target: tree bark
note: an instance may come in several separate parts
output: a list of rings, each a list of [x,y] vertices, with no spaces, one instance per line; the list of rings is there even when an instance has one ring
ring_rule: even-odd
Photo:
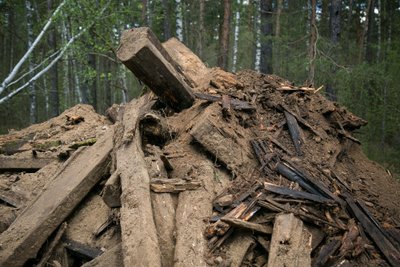
[[[240,26],[240,14],[241,10],[240,9],[242,4],[240,0],[237,0],[238,7],[235,13],[235,25],[234,36],[233,53],[232,72],[236,72],[238,53],[239,34]]]
[[[205,29],[204,20],[205,14],[204,10],[205,6],[205,0],[199,0],[199,34],[198,51],[198,55],[201,59],[203,56],[203,50],[205,35]]]
[[[223,3],[223,21],[222,25],[220,29],[219,46],[219,53],[217,63],[218,66],[225,70],[227,70],[228,64],[229,44],[230,32],[230,28],[231,6],[231,1],[229,0],[224,0]]]
[[[273,33],[272,20],[272,0],[260,0],[261,30],[261,49],[260,68],[260,72],[264,73],[268,73],[268,74],[273,72],[272,67],[272,37]]]
[[[314,86],[315,72],[315,67],[316,51],[317,35],[316,14],[316,0],[311,0],[311,6],[312,10],[310,20],[310,28],[311,32],[310,36],[309,53],[309,64],[308,81],[311,86]]]
[[[165,42],[167,40],[171,37],[171,33],[169,19],[170,16],[169,15],[170,12],[169,11],[168,0],[162,0],[163,14],[163,30],[164,38]]]

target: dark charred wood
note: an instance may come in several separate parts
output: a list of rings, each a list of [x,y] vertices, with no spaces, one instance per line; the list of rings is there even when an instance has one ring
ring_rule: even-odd
[[[302,134],[301,130],[299,126],[295,117],[290,113],[286,111],[284,111],[284,113],[288,127],[290,135],[292,139],[296,152],[298,156],[302,156],[303,154],[301,147],[303,145]]]
[[[338,239],[334,239],[327,243],[326,245],[322,246],[316,257],[314,259],[312,263],[312,266],[315,267],[323,267],[329,259],[337,251],[341,245],[341,241]]]
[[[64,245],[68,252],[70,252],[72,255],[81,259],[87,260],[91,260],[97,257],[103,253],[101,249],[89,246],[73,240],[66,239],[64,242]]]

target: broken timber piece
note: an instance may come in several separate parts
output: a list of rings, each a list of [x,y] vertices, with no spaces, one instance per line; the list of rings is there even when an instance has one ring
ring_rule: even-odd
[[[123,266],[122,255],[122,251],[121,244],[116,245],[99,256],[88,262],[82,265],[81,267],[104,267],[119,266]]]
[[[201,186],[201,182],[197,181],[188,181],[181,179],[152,179],[151,182],[150,186],[152,191],[158,193],[178,193],[187,190],[194,190],[200,187]]]
[[[382,229],[375,224],[363,211],[354,201],[349,194],[345,194],[347,204],[349,209],[354,215],[361,224],[364,230],[370,237],[374,242],[385,257],[388,261],[393,267],[398,266],[400,259],[400,251],[396,249],[396,248],[391,242],[384,234]]]
[[[120,222],[121,226],[122,246],[124,266],[161,266],[161,257],[156,228],[153,215],[150,193],[150,179],[142,150],[140,132],[138,125],[141,113],[146,111],[149,107],[148,94],[138,99],[127,104],[123,118],[124,136],[116,151],[117,168],[120,174],[122,194],[121,195],[121,215]]]
[[[0,159],[0,171],[17,171],[21,172],[23,171],[30,172],[34,172],[42,168],[52,162],[58,159],[56,158],[37,158],[33,157],[29,158],[12,158],[5,156],[1,156]]]
[[[85,244],[72,240],[65,240],[64,245],[65,248],[71,253],[82,259],[87,260],[91,260],[97,257],[103,253],[101,249],[94,247],[89,246]]]
[[[61,224],[61,225],[57,231],[56,235],[50,243],[46,251],[42,257],[40,261],[36,266],[37,267],[41,267],[45,266],[53,251],[59,242],[63,235],[67,227],[67,223],[65,222]]]
[[[228,118],[231,114],[231,99],[229,95],[223,95],[222,98],[222,111],[224,118]]]
[[[9,228],[0,235],[0,244],[8,244],[0,250],[0,266],[23,266],[26,261],[31,258],[35,258],[38,251],[51,234],[66,218],[96,184],[108,169],[109,155],[113,147],[113,128],[110,128],[98,142],[92,146],[85,149],[73,159],[66,162],[61,171],[57,173],[45,190],[21,213]]]
[[[164,102],[172,108],[179,111],[192,106],[194,100],[194,96],[189,85],[184,80],[176,68],[176,64],[164,49],[159,41],[148,27],[128,29],[122,33],[120,44],[117,51],[117,56],[127,68],[133,72],[138,79],[142,81]]]
[[[261,224],[254,223],[245,221],[241,219],[229,218],[222,217],[221,220],[223,222],[228,223],[228,224],[237,228],[247,229],[248,230],[264,234],[270,234],[272,233],[272,229],[270,226],[266,226]]]
[[[326,263],[333,254],[338,250],[341,245],[341,241],[338,239],[333,239],[328,243],[322,246],[320,250],[316,256],[313,260],[312,266],[315,267],[321,267],[326,266]]]
[[[295,117],[290,113],[286,111],[284,111],[284,113],[288,127],[290,135],[294,144],[296,152],[298,156],[302,156],[303,154],[303,152],[301,150],[301,146],[303,145],[303,141],[301,129],[300,128]]]
[[[305,229],[301,220],[297,218],[291,213],[289,214],[281,214],[276,216],[271,240],[269,256],[268,257],[268,267],[302,267],[311,266],[311,234]]]
[[[7,204],[16,208],[20,208],[23,204],[25,204],[27,200],[24,196],[17,192],[15,192],[12,190],[6,190],[0,189],[0,201],[7,203]]]
[[[121,195],[121,190],[120,175],[117,169],[109,178],[104,186],[102,194],[102,198],[104,202],[108,207],[113,208],[120,207],[121,205],[120,197]]]
[[[185,77],[189,79],[189,82],[193,84],[192,88],[193,87],[202,87],[208,84],[209,79],[204,79],[209,75],[210,71],[209,70],[197,55],[196,55],[188,48],[181,42],[175,38],[171,38],[162,44],[165,49],[171,57],[177,64],[183,73]]]

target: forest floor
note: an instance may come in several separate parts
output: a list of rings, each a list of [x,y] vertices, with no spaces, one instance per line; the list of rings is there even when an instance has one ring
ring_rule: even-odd
[[[184,234],[191,238],[194,232],[204,233],[213,223],[212,217],[228,211],[232,208],[231,204],[255,184],[267,182],[293,189],[301,190],[298,184],[285,179],[271,167],[260,166],[250,141],[258,140],[271,156],[268,160],[277,164],[281,161],[291,162],[314,179],[326,185],[333,194],[340,195],[345,187],[355,199],[363,201],[371,213],[385,229],[400,230],[400,184],[382,167],[365,156],[357,139],[351,133],[367,123],[335,103],[328,100],[315,90],[298,87],[276,76],[247,71],[230,74],[214,68],[211,78],[213,86],[202,88],[198,93],[229,96],[232,108],[222,109],[220,101],[213,102],[199,98],[192,107],[176,113],[157,102],[151,109],[155,116],[141,121],[142,146],[150,178],[154,179],[166,176],[187,181],[202,181],[202,189],[173,194],[171,198],[173,218],[170,227],[178,234],[174,252],[162,252],[165,261],[186,264],[199,257],[196,252],[181,247],[180,240],[185,240]],[[80,146],[95,143],[115,123],[109,118],[96,114],[92,107],[85,105],[77,105],[52,120],[0,136],[0,162],[22,159],[33,168],[2,168],[0,175],[0,232],[4,232],[21,212],[45,190],[68,157]],[[101,195],[108,173],[90,192],[67,219],[68,226],[63,238],[105,251],[112,248],[121,242],[121,231],[116,213],[103,202]],[[342,221],[346,228],[352,217],[339,215],[338,207],[334,208],[317,207],[311,203],[302,203],[320,217],[336,223]],[[345,258],[356,265],[362,266],[372,263],[385,265],[381,255],[373,248],[366,248],[362,254],[355,257],[346,254]],[[296,149],[288,128],[287,112],[295,115],[302,129],[299,136],[300,147]],[[268,260],[261,252],[257,244],[254,252],[246,254],[240,261],[249,266],[260,266]],[[229,248],[221,246],[206,260],[209,265],[219,265],[221,260],[229,262]],[[179,210],[183,209],[181,201],[198,203],[185,218]],[[235,110],[233,99],[252,104],[253,110]],[[319,228],[326,233],[326,241],[341,232],[324,225]],[[166,173],[159,163],[159,155],[164,155],[173,167]],[[272,212],[261,210],[252,221],[260,223]],[[33,161],[50,158],[50,163],[37,167]],[[85,259],[70,256],[70,263],[75,260],[75,266],[84,263]],[[206,243],[202,234],[192,242]],[[296,204],[283,200],[283,204],[296,208]],[[212,212],[216,202],[221,210]],[[106,223],[107,227],[99,234],[99,229]],[[221,203],[227,199],[231,200],[229,204]],[[59,259],[55,252],[52,259]],[[317,256],[318,247],[312,254]],[[191,220],[198,217],[202,220]]]

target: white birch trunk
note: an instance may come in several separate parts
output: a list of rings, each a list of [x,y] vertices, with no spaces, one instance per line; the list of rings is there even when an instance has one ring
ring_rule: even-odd
[[[68,0],[63,0],[60,4],[46,23],[42,30],[33,42],[32,44],[27,51],[20,60],[14,67],[10,74],[8,75],[2,83],[0,87],[0,94],[6,89],[8,85],[15,77],[23,64],[29,57],[33,50],[39,42],[43,36],[44,34],[50,26],[53,21],[54,17],[56,16],[63,6],[67,1]]]
[[[37,122],[37,115],[36,94],[35,83],[33,82],[29,84],[29,98],[30,104],[29,111],[30,123],[33,124]],[[27,17],[26,20],[27,24],[28,44],[28,50],[31,46],[32,48],[33,40],[33,8],[32,3],[28,0],[26,0],[25,3]],[[29,56],[28,59],[29,68],[29,72],[32,73],[34,68],[34,64],[32,58],[32,56]],[[31,78],[31,74],[30,77],[28,78]]]
[[[176,2],[176,34],[177,38],[181,41],[183,41],[183,20],[182,9],[182,5],[181,0],[175,0]]]
[[[255,69],[256,71],[260,71],[261,52],[261,39],[260,41],[261,31],[260,27],[261,23],[261,15],[260,17],[261,11],[260,4],[261,3],[257,2],[257,10],[255,13],[256,33],[256,37],[255,39],[256,45],[255,62]]]
[[[235,23],[234,36],[233,53],[232,72],[236,72],[237,64],[238,45],[239,36],[240,24],[240,13],[241,1],[239,0],[237,1],[238,7],[235,16]]]

